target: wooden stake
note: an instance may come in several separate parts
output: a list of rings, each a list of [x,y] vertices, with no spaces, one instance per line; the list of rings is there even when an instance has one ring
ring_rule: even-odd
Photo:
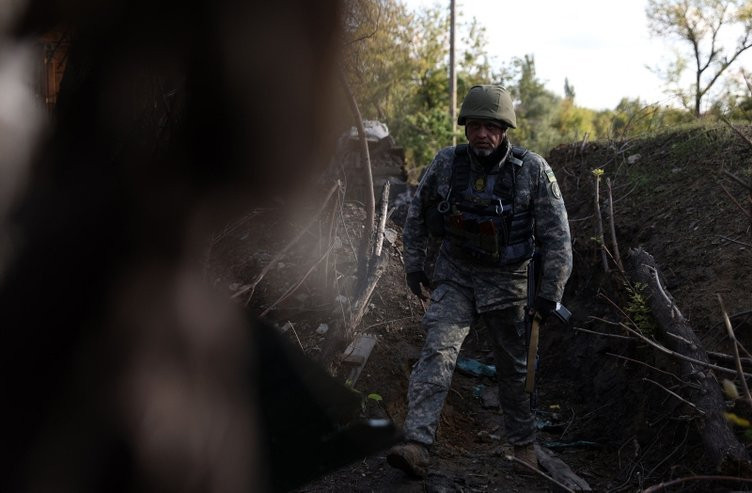
[[[600,173],[594,172],[595,178],[595,193],[594,197],[595,217],[596,231],[597,239],[601,253],[601,257],[603,268],[606,273],[610,272],[604,246],[605,248],[604,231],[599,201],[599,195]]]
[[[609,222],[612,244],[614,251],[614,259],[618,269],[624,275],[625,273],[621,258],[616,235],[615,229],[614,210],[613,203],[612,186],[610,178],[606,179],[608,191],[609,213]]]

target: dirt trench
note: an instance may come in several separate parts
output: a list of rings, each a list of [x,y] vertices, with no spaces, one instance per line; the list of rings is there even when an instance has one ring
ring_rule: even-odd
[[[608,299],[625,308],[631,300],[617,272],[604,273],[593,236],[593,169],[600,167],[613,182],[616,232],[623,255],[630,247],[645,246],[665,269],[668,288],[710,350],[726,350],[713,293],[721,292],[732,314],[752,309],[752,249],[742,245],[750,242],[749,224],[719,187],[721,166],[748,178],[752,164],[749,152],[724,128],[699,127],[629,142],[579,143],[554,149],[549,156],[567,203],[574,242],[575,266],[564,300],[574,314],[573,327],[624,336],[608,324],[595,319],[617,322],[621,316]],[[582,332],[550,322],[543,327],[536,408],[540,430],[538,436],[597,491],[635,491],[664,480],[709,471],[694,426],[697,416],[685,405],[645,379],[661,382],[681,393],[681,385],[672,386],[668,375],[677,371],[675,362],[634,341]],[[542,478],[516,475],[504,457],[508,453],[498,412],[481,399],[496,384],[490,379],[456,372],[442,416],[428,478],[414,481],[386,465],[384,451],[326,476],[300,489],[304,491],[551,491],[551,484]],[[424,308],[404,285],[398,224],[390,223],[396,237],[387,249],[390,259],[360,329],[380,338],[355,388],[364,394],[363,416],[389,418],[401,425],[405,415],[407,382],[425,337],[419,323]],[[316,358],[328,337],[321,324],[331,323],[342,309],[332,299],[344,290],[356,264],[352,257],[365,215],[357,204],[344,204],[331,267],[340,277],[338,285],[320,290],[322,275],[316,273],[293,295],[267,315],[306,353]],[[269,211],[259,211],[215,241],[210,261],[214,285],[230,294],[249,281],[284,243],[285,233],[295,222]],[[310,263],[322,246],[314,240],[291,251],[258,287],[249,305],[254,314],[265,310]],[[472,328],[460,356],[492,364],[492,354],[482,326]],[[739,338],[752,347],[751,317],[734,318]],[[697,484],[696,491],[727,491],[728,485]]]

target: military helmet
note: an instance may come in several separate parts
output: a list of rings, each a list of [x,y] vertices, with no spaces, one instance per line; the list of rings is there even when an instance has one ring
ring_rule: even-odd
[[[476,85],[471,88],[463,101],[459,114],[457,123],[465,126],[467,119],[487,119],[499,121],[505,125],[512,128],[516,128],[516,118],[513,103],[509,92],[500,85]]]

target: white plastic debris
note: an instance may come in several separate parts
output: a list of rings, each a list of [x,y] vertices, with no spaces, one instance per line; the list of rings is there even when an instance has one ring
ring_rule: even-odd
[[[627,159],[628,164],[633,164],[640,160],[641,159],[641,155],[638,153],[639,154],[634,154],[629,156]]]
[[[384,232],[384,236],[387,242],[388,242],[393,245],[394,245],[397,239],[398,235],[398,233],[394,230],[390,228],[385,228]]]
[[[336,302],[341,304],[345,304],[348,303],[348,299],[346,296],[339,294],[335,299]]]

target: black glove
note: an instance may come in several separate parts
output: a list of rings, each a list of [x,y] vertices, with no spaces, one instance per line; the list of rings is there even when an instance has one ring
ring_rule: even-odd
[[[541,321],[545,321],[556,309],[557,303],[541,297],[539,295],[535,300],[533,311],[533,315],[539,317]]]
[[[430,281],[426,275],[424,271],[418,271],[406,273],[406,281],[408,286],[412,292],[422,300],[426,300],[428,298],[422,293],[421,285],[423,285],[427,291],[430,291]]]

